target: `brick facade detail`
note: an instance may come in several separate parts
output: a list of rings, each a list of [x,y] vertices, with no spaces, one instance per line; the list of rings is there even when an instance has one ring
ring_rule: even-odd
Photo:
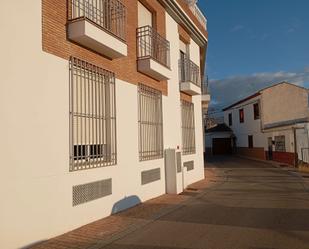
[[[136,85],[142,83],[159,90],[166,96],[168,93],[167,81],[157,81],[137,71],[137,61],[136,30],[138,26],[137,0],[122,0],[127,10],[127,23],[126,27],[127,37],[126,42],[128,46],[128,55],[129,56],[113,60],[108,59],[97,53],[72,42],[67,39],[68,9],[68,0],[42,0],[42,49],[46,52],[67,60],[72,56],[82,59],[111,71],[114,72],[117,78]],[[142,0],[142,3],[155,12],[155,23],[158,33],[165,37],[165,10],[163,6],[156,1],[152,0]]]

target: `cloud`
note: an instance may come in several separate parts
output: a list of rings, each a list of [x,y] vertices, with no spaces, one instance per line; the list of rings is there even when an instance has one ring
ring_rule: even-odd
[[[244,29],[245,27],[243,25],[237,24],[239,25],[236,25],[230,29],[231,34],[232,33],[237,32]]]
[[[269,73],[257,73],[250,75],[245,75],[233,76],[223,79],[213,79],[209,81],[211,94],[214,101],[211,103],[211,107],[215,109],[219,110],[241,99],[254,93],[263,88],[270,86],[279,82],[286,81],[303,87],[306,83],[309,84],[309,68],[307,68],[302,72],[297,73],[293,72],[282,72],[284,71]]]

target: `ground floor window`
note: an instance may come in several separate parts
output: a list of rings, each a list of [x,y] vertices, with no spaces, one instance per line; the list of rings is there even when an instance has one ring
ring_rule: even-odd
[[[91,64],[76,58],[71,58],[70,63],[70,143],[70,170],[73,171],[100,167],[112,165],[116,164],[117,155],[116,150],[116,120],[115,97],[115,77],[113,73]]]
[[[286,152],[285,143],[285,136],[275,136],[275,150],[279,152]]]
[[[194,108],[194,104],[186,101],[181,101],[182,119],[182,147],[183,153],[184,155],[193,154],[196,152],[195,137],[195,129]]]
[[[139,106],[138,104],[139,112],[139,157],[140,161],[143,161],[156,159],[163,158],[163,126],[162,103],[162,93],[157,90],[139,83],[138,90]]]

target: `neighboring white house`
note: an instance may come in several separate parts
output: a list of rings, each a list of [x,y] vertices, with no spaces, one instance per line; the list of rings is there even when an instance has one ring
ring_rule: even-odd
[[[201,20],[200,12],[192,15],[191,9],[198,7],[184,5],[182,0],[83,0],[32,0],[28,1],[2,1],[0,19],[1,41],[0,51],[1,57],[0,110],[1,116],[0,131],[1,171],[0,182],[1,201],[0,210],[0,249],[20,248],[56,236],[168,192],[179,193],[188,185],[204,178],[202,111],[202,102],[210,97],[202,95],[201,78],[204,73],[208,35],[205,21]],[[165,153],[169,156],[169,164],[165,164]],[[180,52],[185,45],[185,56]]]
[[[308,89],[285,82],[282,82],[261,90],[254,94],[235,103],[224,109],[224,119],[226,124],[232,129],[236,139],[237,152],[246,156],[262,159],[267,159],[289,164],[296,164],[298,160],[307,160],[308,148],[308,126],[309,118],[308,95]]]

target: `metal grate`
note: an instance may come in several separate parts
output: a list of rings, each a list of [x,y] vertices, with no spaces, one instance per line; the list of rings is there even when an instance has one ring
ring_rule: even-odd
[[[194,104],[186,101],[182,101],[181,103],[182,111],[182,145],[183,153],[184,155],[193,154],[196,152],[195,141],[195,130],[194,109]]]
[[[141,174],[141,181],[142,185],[144,185],[157,181],[161,179],[161,173],[160,168],[156,168],[158,169],[147,170],[149,171],[143,171]]]
[[[184,167],[188,168],[187,169],[187,171],[195,170],[194,169],[194,161],[187,161],[189,162],[184,162]]]
[[[144,26],[137,29],[137,37],[138,55],[138,59],[142,59],[151,58],[155,60],[161,64],[167,67],[170,67],[170,42],[168,41],[163,37],[157,33],[157,31],[150,26]]]
[[[140,161],[143,161],[156,159],[163,158],[163,129],[162,106],[162,93],[155,89],[149,87],[139,83],[138,89],[139,93],[139,155]]]
[[[85,18],[89,20],[104,30],[109,32],[114,35],[118,38],[124,41],[126,40],[126,8],[122,2],[118,0],[69,0],[70,4],[69,20],[74,20],[78,19]]]
[[[208,77],[207,75],[201,82],[203,83],[201,83],[202,85],[202,94],[205,95],[210,94],[209,88],[209,84]]]
[[[71,129],[70,138],[70,171],[82,170],[106,166],[115,165],[117,157],[116,146],[116,125],[115,90],[115,77],[113,73],[76,58],[72,57],[70,61],[70,125]]]
[[[73,206],[75,206],[95,200],[112,194],[112,179],[106,179],[108,180],[103,180],[89,183],[81,185],[73,186]]]
[[[284,135],[282,136],[275,136],[275,151],[282,152],[286,152],[285,141],[285,137]]]
[[[190,82],[198,86],[199,87],[201,87],[201,83],[200,70],[198,65],[197,65],[186,56],[183,56],[179,61],[179,67],[180,79],[180,83],[185,82]]]

